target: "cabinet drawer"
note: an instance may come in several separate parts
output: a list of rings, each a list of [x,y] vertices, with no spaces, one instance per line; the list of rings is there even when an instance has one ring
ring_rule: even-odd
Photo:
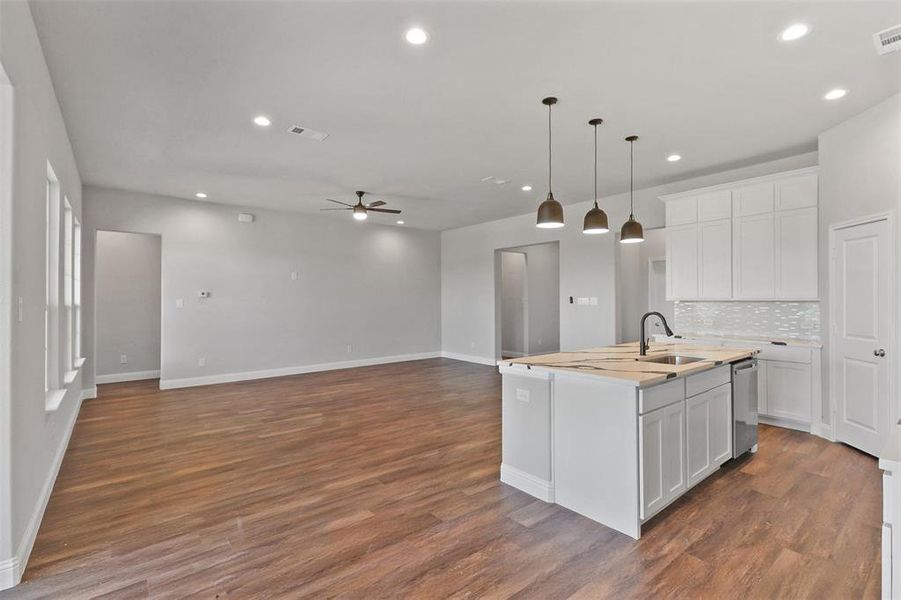
[[[644,414],[683,400],[685,399],[685,390],[684,379],[681,378],[674,381],[639,390],[639,413]]]
[[[887,472],[883,474],[883,522],[886,524],[893,525],[893,482],[893,474]]]
[[[731,382],[731,372],[730,365],[725,365],[694,375],[688,376],[685,380],[685,391],[686,397],[691,397],[724,384]]]
[[[771,344],[762,345],[758,357],[761,360],[766,360],[788,362],[793,362],[807,364],[811,364],[811,350],[807,348],[779,346]]]

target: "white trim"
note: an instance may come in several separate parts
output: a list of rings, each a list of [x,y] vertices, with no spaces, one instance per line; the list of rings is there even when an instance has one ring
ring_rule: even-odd
[[[555,500],[553,483],[535,476],[513,467],[502,463],[500,469],[500,481],[506,484],[516,488],[530,495],[546,502],[553,503]]]
[[[81,400],[95,399],[97,395],[97,390],[96,386],[88,388],[83,388],[81,392]]]
[[[507,350],[502,350],[502,354],[505,356],[517,358],[526,356],[528,355],[524,352],[519,352]]]
[[[4,589],[4,585],[11,579],[11,584],[6,587],[11,587],[19,583],[27,565],[41,522],[49,500],[81,408],[81,397],[76,399],[76,404],[62,440],[57,450],[49,473],[40,492],[39,500],[30,519],[17,549],[16,556],[0,564],[0,589]]]
[[[160,370],[149,370],[144,371],[98,375],[95,376],[95,384],[105,384],[123,382],[136,381],[150,379],[155,379],[160,377]]]
[[[86,357],[80,357],[75,359],[74,364],[76,369],[80,369],[86,361]]]
[[[207,376],[172,379],[160,379],[160,389],[172,389],[269,378],[286,376],[316,372],[334,370],[435,358],[440,357],[440,352],[428,352],[345,361],[253,371],[226,373]]]
[[[889,307],[889,325],[887,335],[888,341],[889,403],[890,424],[897,422],[899,416],[895,404],[892,400],[895,396],[894,357],[895,343],[895,312],[896,308],[895,253],[896,255],[894,214],[892,210],[832,224],[829,227],[829,239],[827,283],[829,296],[828,366],[829,378],[829,422],[823,425],[824,429],[828,428],[831,440],[838,441],[836,415],[838,409],[836,385],[835,326],[836,294],[833,284],[833,277],[835,269],[836,231],[885,220],[888,228],[888,243],[890,250],[888,258],[888,275],[891,279],[889,287]]]
[[[444,358],[491,366],[495,366],[497,362],[495,358],[482,357],[445,351],[441,351],[440,356]]]
[[[4,440],[0,447],[0,545],[12,549],[12,535],[11,497],[12,467],[11,444],[7,441],[11,438],[12,409],[11,378],[12,332],[17,315],[22,309],[17,300],[12,294],[13,269],[12,250],[12,232],[15,125],[15,91],[0,61],[0,144],[0,439]],[[0,590],[10,587],[16,583],[17,559],[13,557],[0,561]],[[3,554],[11,551],[4,549]]]
[[[53,389],[47,392],[45,398],[45,412],[49,413],[58,410],[67,392],[67,388],[62,388],[60,389]]]
[[[550,371],[544,370],[536,370],[530,369],[527,365],[517,364],[505,364],[505,361],[498,361],[498,369],[501,375],[511,375],[519,377],[524,377],[549,381],[553,379],[553,375]]]
[[[800,431],[807,433],[813,433],[813,425],[810,423],[765,415],[758,415],[758,419],[759,423]]]
[[[668,194],[657,196],[661,201],[665,202],[676,199],[722,190],[779,180],[787,177],[791,177],[814,173],[818,173],[819,169],[818,165],[780,172],[719,184]],[[767,300],[774,300],[771,297]]]

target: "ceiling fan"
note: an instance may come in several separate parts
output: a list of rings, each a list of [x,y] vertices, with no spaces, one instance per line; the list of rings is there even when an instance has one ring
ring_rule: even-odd
[[[368,211],[383,213],[396,214],[400,214],[401,210],[381,208],[377,208],[386,204],[384,201],[375,201],[364,205],[362,199],[365,193],[364,191],[355,191],[359,201],[355,205],[331,199],[326,199],[327,201],[342,205],[342,208],[324,208],[319,210],[352,210],[354,219],[362,221],[366,219]]]

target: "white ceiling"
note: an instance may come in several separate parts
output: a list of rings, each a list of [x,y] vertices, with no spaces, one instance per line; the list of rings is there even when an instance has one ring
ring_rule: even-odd
[[[408,226],[444,229],[531,211],[546,192],[546,113],[540,98],[554,94],[561,99],[555,110],[555,196],[565,204],[591,198],[592,132],[586,121],[597,116],[606,119],[600,130],[600,185],[602,196],[628,189],[627,134],[636,133],[636,185],[641,187],[815,149],[817,134],[901,90],[901,52],[877,57],[870,34],[901,22],[901,2],[456,2],[64,1],[32,0],[32,9],[84,182],[187,198],[202,189],[211,201],[317,212],[327,197],[350,201],[358,188],[401,209]],[[810,36],[791,44],[777,40],[781,29],[798,20],[814,26]],[[432,35],[428,44],[414,48],[403,41],[404,29],[416,23]],[[285,132],[294,123],[330,133],[324,143],[303,139]],[[824,102],[822,94],[836,86],[851,90],[843,100]],[[274,126],[262,130],[251,122],[260,112],[271,117]],[[504,186],[479,182],[488,175],[511,180]],[[664,158],[676,151],[683,161],[669,164]],[[392,215],[376,215],[372,221],[394,223]]]

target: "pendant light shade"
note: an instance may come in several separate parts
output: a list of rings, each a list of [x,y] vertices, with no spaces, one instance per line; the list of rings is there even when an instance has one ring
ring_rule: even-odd
[[[583,225],[583,234],[601,234],[609,231],[608,219],[606,214],[603,210],[599,208],[597,200],[598,195],[597,190],[597,126],[601,124],[603,120],[599,118],[595,118],[588,122],[594,129],[594,206],[585,214]]]
[[[539,228],[559,228],[564,226],[564,217],[562,205],[554,198],[551,185],[552,177],[552,148],[551,107],[557,102],[557,98],[553,97],[546,97],[541,102],[548,107],[548,159],[549,163],[548,176],[548,194],[546,199],[540,205],[538,210],[536,226]]]
[[[642,225],[634,218],[634,202],[633,198],[634,192],[634,143],[639,137],[635,135],[630,135],[624,139],[630,143],[630,213],[628,221],[622,226],[621,233],[620,242],[624,244],[633,243],[639,243],[644,241]]]

